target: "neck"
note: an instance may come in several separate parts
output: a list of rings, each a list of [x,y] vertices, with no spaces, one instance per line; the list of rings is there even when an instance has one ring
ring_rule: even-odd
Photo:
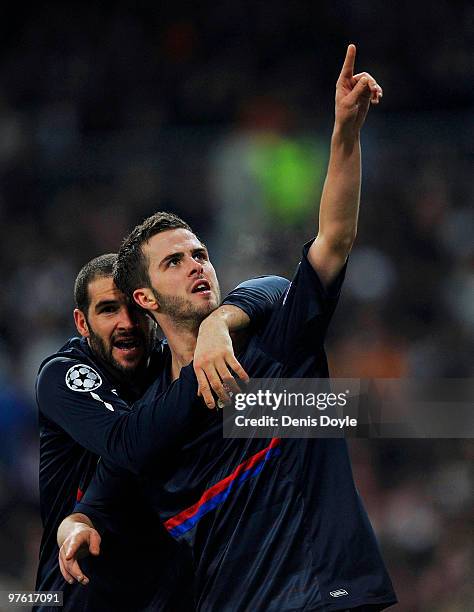
[[[180,374],[181,368],[187,366],[193,360],[199,328],[198,324],[193,322],[188,325],[182,322],[178,324],[167,317],[157,317],[158,323],[167,340],[171,351],[172,359],[171,372],[172,380],[176,380]]]

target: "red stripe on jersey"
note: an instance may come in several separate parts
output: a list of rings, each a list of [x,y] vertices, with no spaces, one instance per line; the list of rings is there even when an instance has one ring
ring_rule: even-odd
[[[169,519],[165,523],[166,530],[170,530],[188,519],[195,514],[204,503],[230,486],[232,482],[244,472],[255,466],[259,461],[265,457],[266,453],[280,444],[281,438],[273,438],[269,446],[260,451],[242,463],[227,477],[214,485],[205,491],[197,503]]]

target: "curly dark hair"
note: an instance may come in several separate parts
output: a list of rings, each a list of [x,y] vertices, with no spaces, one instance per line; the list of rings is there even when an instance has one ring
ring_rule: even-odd
[[[123,241],[114,266],[114,281],[118,288],[133,301],[133,293],[136,288],[151,286],[148,271],[149,262],[143,251],[143,245],[155,235],[162,232],[175,229],[185,229],[194,233],[190,226],[175,214],[166,212],[158,212],[143,221],[140,225],[136,226],[132,231]]]
[[[76,307],[86,315],[90,304],[89,285],[97,278],[112,277],[115,262],[118,254],[112,253],[101,255],[93,259],[83,266],[76,278],[74,286],[74,298]]]

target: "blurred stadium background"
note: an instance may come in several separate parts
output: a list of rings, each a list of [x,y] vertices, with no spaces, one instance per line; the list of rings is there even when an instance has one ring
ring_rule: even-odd
[[[372,72],[384,87],[384,102],[370,113],[363,137],[364,174],[360,228],[341,302],[327,342],[333,375],[351,377],[472,377],[474,308],[473,173],[474,133],[474,5],[466,0],[427,2],[304,2],[223,0],[219,2],[171,3],[167,9],[152,2],[48,5],[0,9],[0,201],[2,289],[0,293],[0,589],[33,588],[40,529],[38,510],[36,413],[33,382],[39,362],[72,334],[72,283],[79,268],[92,256],[117,249],[123,234],[157,208],[182,214],[208,243],[225,291],[243,279],[262,273],[292,274],[303,242],[312,236],[332,128],[334,86],[348,41],[358,44],[357,68]],[[473,442],[465,440],[352,441],[355,475],[387,560],[405,612],[465,612],[473,610]]]

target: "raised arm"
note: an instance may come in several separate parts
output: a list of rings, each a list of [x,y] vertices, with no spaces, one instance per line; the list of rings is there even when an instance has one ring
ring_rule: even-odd
[[[325,286],[329,286],[341,270],[352,247],[357,230],[361,180],[361,165],[360,132],[366,118],[370,104],[377,104],[382,96],[382,89],[371,75],[365,72],[354,75],[356,48],[354,44],[348,46],[344,63],[336,85],[335,106],[335,122],[331,142],[330,156],[327,174],[320,205],[318,235],[308,253],[308,259]]]

